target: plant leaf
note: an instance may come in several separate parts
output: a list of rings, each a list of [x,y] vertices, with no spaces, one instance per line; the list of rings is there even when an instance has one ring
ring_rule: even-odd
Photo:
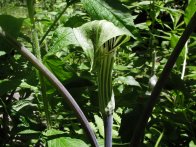
[[[92,67],[94,63],[95,53],[96,52],[102,47],[105,42],[115,37],[123,35],[129,36],[131,35],[130,32],[123,28],[120,28],[116,26],[112,23],[105,20],[97,21],[97,20],[85,24],[80,27],[74,29],[74,33],[80,45],[83,49],[86,55],[90,58],[91,62],[91,67]],[[121,44],[128,40],[129,37],[127,37]]]
[[[129,34],[134,38],[139,35],[138,34],[137,30],[134,25],[133,20],[133,16],[127,12],[130,11],[120,3],[116,1],[106,0],[107,1],[101,0],[81,0],[82,3],[87,12],[89,13],[94,20],[102,20],[104,19],[109,21],[113,23],[117,26],[123,28],[123,27],[126,28],[134,34]]]
[[[79,46],[78,41],[77,41],[72,28],[66,27],[59,27],[55,32],[53,37],[54,39],[54,43],[52,44],[54,44],[51,49],[50,49],[48,54],[53,54],[57,52],[58,51],[62,50],[66,52],[68,52],[68,49],[71,47]]]
[[[184,20],[186,24],[187,25],[192,17],[196,11],[196,1],[194,0],[189,0],[189,3],[187,7],[186,8],[184,16]]]
[[[70,47],[81,47],[84,51],[88,58],[90,58],[91,63],[91,67],[93,66],[94,54],[94,52],[98,50],[105,42],[115,37],[123,35],[130,36],[131,36],[131,34],[128,30],[124,28],[120,28],[116,26],[112,23],[105,20],[101,20],[101,21],[96,20],[96,21],[89,22],[79,27],[75,28],[62,27],[58,29],[57,30],[54,35],[55,41],[54,40],[55,43],[51,50],[50,50],[48,54],[53,54],[60,50],[64,50],[66,53]],[[128,40],[129,38],[128,36],[121,44]]]
[[[61,81],[65,81],[70,79],[72,78],[74,74],[71,71],[67,70],[67,69],[64,62],[60,59],[54,55],[50,55],[52,56],[45,56],[44,59],[44,64],[58,77]]]
[[[119,78],[114,79],[114,82],[117,83],[121,83],[127,85],[136,86],[140,87],[140,84],[131,76],[124,77],[122,76],[117,77]]]
[[[47,141],[48,147],[79,147],[77,146],[82,147],[88,147],[88,145],[86,143],[79,139],[76,139],[68,137],[64,137],[64,132],[58,130],[52,129],[51,130],[47,130],[47,132],[43,134],[46,135],[48,140]]]
[[[42,131],[37,131],[29,129],[25,130],[24,130],[17,133],[17,134],[21,135],[32,134],[40,134],[41,132]]]
[[[98,128],[99,133],[103,138],[104,136],[104,124],[102,118],[101,119],[98,115],[94,115],[95,122]]]
[[[32,103],[32,101],[28,100],[20,100],[15,102],[14,103],[12,107],[14,111],[15,110],[17,112],[22,111],[20,110],[26,107],[32,107],[30,108],[38,106],[37,105]]]
[[[184,60],[185,51],[185,47],[184,47],[179,56],[176,62],[176,64],[178,68],[180,67]],[[171,34],[171,37],[170,42],[171,48],[174,48],[176,45],[180,37],[174,34]]]

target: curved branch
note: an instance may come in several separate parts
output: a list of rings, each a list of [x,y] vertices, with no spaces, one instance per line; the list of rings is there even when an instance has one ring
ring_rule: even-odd
[[[15,48],[20,51],[20,53],[24,56],[48,79],[53,85],[62,95],[71,108],[73,109],[77,116],[84,128],[88,136],[93,147],[98,147],[98,144],[95,135],[92,130],[87,119],[82,111],[74,99],[63,85],[44,65],[26,48],[10,36],[3,31],[1,27],[0,28],[0,36],[1,36],[9,43]]]
[[[177,59],[185,44],[189,37],[196,27],[196,12],[195,12],[188,25],[180,38],[171,55],[167,62],[159,79],[152,92],[149,100],[147,104],[143,114],[139,121],[137,126],[135,130],[132,138],[130,143],[130,147],[138,147],[140,144],[142,136],[144,132],[145,127],[150,116],[158,98],[163,87]]]

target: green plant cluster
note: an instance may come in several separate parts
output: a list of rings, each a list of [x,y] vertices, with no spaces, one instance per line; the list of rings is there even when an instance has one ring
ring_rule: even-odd
[[[32,52],[61,82],[67,89],[76,101],[87,118],[92,129],[98,140],[99,146],[104,146],[104,127],[103,116],[99,111],[98,88],[97,75],[92,70],[94,56],[92,50],[109,40],[108,36],[123,35],[119,33],[120,32],[128,32],[130,39],[119,48],[115,53],[115,58],[112,76],[112,84],[115,101],[115,109],[113,113],[112,141],[113,147],[125,147],[129,145],[135,129],[150,97],[152,91],[163,70],[166,63],[187,25],[196,11],[196,0],[144,0],[80,0],[26,0],[2,0],[0,3],[0,27]],[[8,146],[12,147],[19,146],[78,147],[78,146],[85,147],[91,146],[88,137],[84,131],[74,112],[60,94],[53,86],[38,70],[7,42],[0,35],[0,146]],[[178,58],[162,91],[145,128],[142,138],[142,146],[147,147],[155,146],[160,147],[170,146],[173,147],[192,147],[196,146],[196,32],[193,31]],[[99,23],[103,21],[113,25],[107,28],[102,29]],[[113,26],[122,29],[118,32],[112,30]],[[76,31],[86,35],[77,36]]]

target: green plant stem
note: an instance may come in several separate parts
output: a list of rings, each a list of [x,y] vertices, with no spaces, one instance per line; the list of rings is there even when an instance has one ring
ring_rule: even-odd
[[[153,147],[159,147],[159,145],[163,137],[164,133],[164,130],[161,134],[160,132],[160,135],[156,142],[155,146]]]
[[[44,108],[44,111],[46,116],[47,128],[50,129],[51,127],[51,122],[49,109],[49,105],[48,101],[49,102],[48,98],[46,94],[46,86],[44,82],[44,78],[42,74],[38,71],[37,74],[38,75],[41,86],[42,99]],[[41,57],[40,48],[39,44],[38,37],[37,33],[35,29],[35,24],[32,25],[34,26],[33,29],[32,33],[33,47],[34,55],[36,56],[38,60],[42,61]]]
[[[150,41],[150,47],[152,50],[152,54],[151,52],[152,58],[152,65],[151,76],[152,76],[156,74],[156,49],[153,42],[154,38],[153,33],[150,38],[151,38]]]
[[[156,17],[155,10],[155,1],[154,0],[150,1],[151,5],[150,3],[151,7],[151,12],[149,12],[153,14],[151,16],[152,22],[152,26],[151,24],[152,28],[151,26],[152,33],[150,33],[150,48],[152,51],[151,56],[152,54],[152,67],[151,76],[155,75],[156,73],[156,49],[154,43],[154,39],[155,39],[154,35],[155,29],[154,31],[155,17]]]
[[[71,4],[72,3],[67,3],[66,7],[65,7],[55,20],[53,22],[49,28],[41,39],[40,41],[40,45],[41,45],[47,36],[56,24],[61,17],[67,9]]]
[[[37,25],[38,29],[40,33],[40,35],[43,35],[44,34],[43,29],[41,22],[38,22]],[[45,40],[43,41],[44,45],[45,51],[48,52],[48,47],[47,40]]]
[[[130,144],[130,147],[137,147],[140,145],[144,130],[150,116],[155,105],[157,101],[161,91],[176,61],[186,42],[191,34],[194,30],[196,26],[196,13],[194,13],[194,14],[185,30],[179,40],[172,53],[167,62],[159,79],[152,92],[149,100],[143,114],[140,119],[132,137]]]
[[[2,99],[1,97],[0,100],[2,104],[3,108],[2,113],[3,114],[1,120],[2,118],[2,124],[1,124],[4,131],[2,133],[4,136],[4,142],[6,142],[9,138],[9,128],[8,123],[9,125],[9,118],[8,120],[9,115],[6,104]]]
[[[32,34],[33,50],[34,54],[37,58],[38,60],[42,61],[41,56],[39,41],[37,32],[34,19],[34,4],[33,0],[27,0],[27,3],[29,15],[31,21],[32,27]],[[51,123],[49,109],[49,105],[48,101],[49,102],[48,98],[46,94],[46,86],[44,82],[44,79],[42,75],[38,70],[38,72],[36,71],[39,78],[39,79],[41,86],[42,99],[44,108],[44,111],[46,116],[47,128],[50,129],[51,127]]]
[[[98,147],[98,144],[95,135],[92,130],[87,119],[82,111],[74,99],[71,95],[59,80],[36,58],[28,49],[23,46],[9,35],[4,32],[0,26],[0,36],[1,36],[10,44],[20,52],[23,56],[27,58],[28,62],[29,61],[43,74],[53,85],[62,95],[63,97],[72,109],[76,114],[78,118],[83,126],[88,136],[93,147]]]

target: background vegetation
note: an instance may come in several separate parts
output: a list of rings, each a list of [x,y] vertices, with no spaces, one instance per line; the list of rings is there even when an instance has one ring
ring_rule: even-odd
[[[59,79],[72,95],[77,102],[88,119],[100,145],[103,146],[104,130],[102,116],[99,111],[96,75],[90,71],[90,62],[81,48],[73,42],[73,36],[68,29],[79,27],[88,22],[105,19],[113,23],[117,26],[126,28],[132,35],[129,41],[125,44],[117,51],[113,73],[113,88],[116,102],[115,111],[113,115],[114,119],[113,130],[113,146],[128,146],[139,119],[148,100],[155,83],[182,33],[196,10],[196,0],[159,0],[155,1],[117,0],[83,0],[79,1],[75,0],[36,0],[34,6],[34,11],[31,4],[23,0],[0,0],[0,26],[35,54],[47,67]],[[79,146],[83,147],[90,146],[90,143],[74,113],[58,92],[21,54],[6,43],[7,42],[0,37],[0,146],[47,146]],[[146,127],[143,140],[143,146],[169,146],[173,147],[196,146],[196,36],[196,32],[193,32],[182,51],[158,100]],[[50,31],[47,30],[51,27]]]

